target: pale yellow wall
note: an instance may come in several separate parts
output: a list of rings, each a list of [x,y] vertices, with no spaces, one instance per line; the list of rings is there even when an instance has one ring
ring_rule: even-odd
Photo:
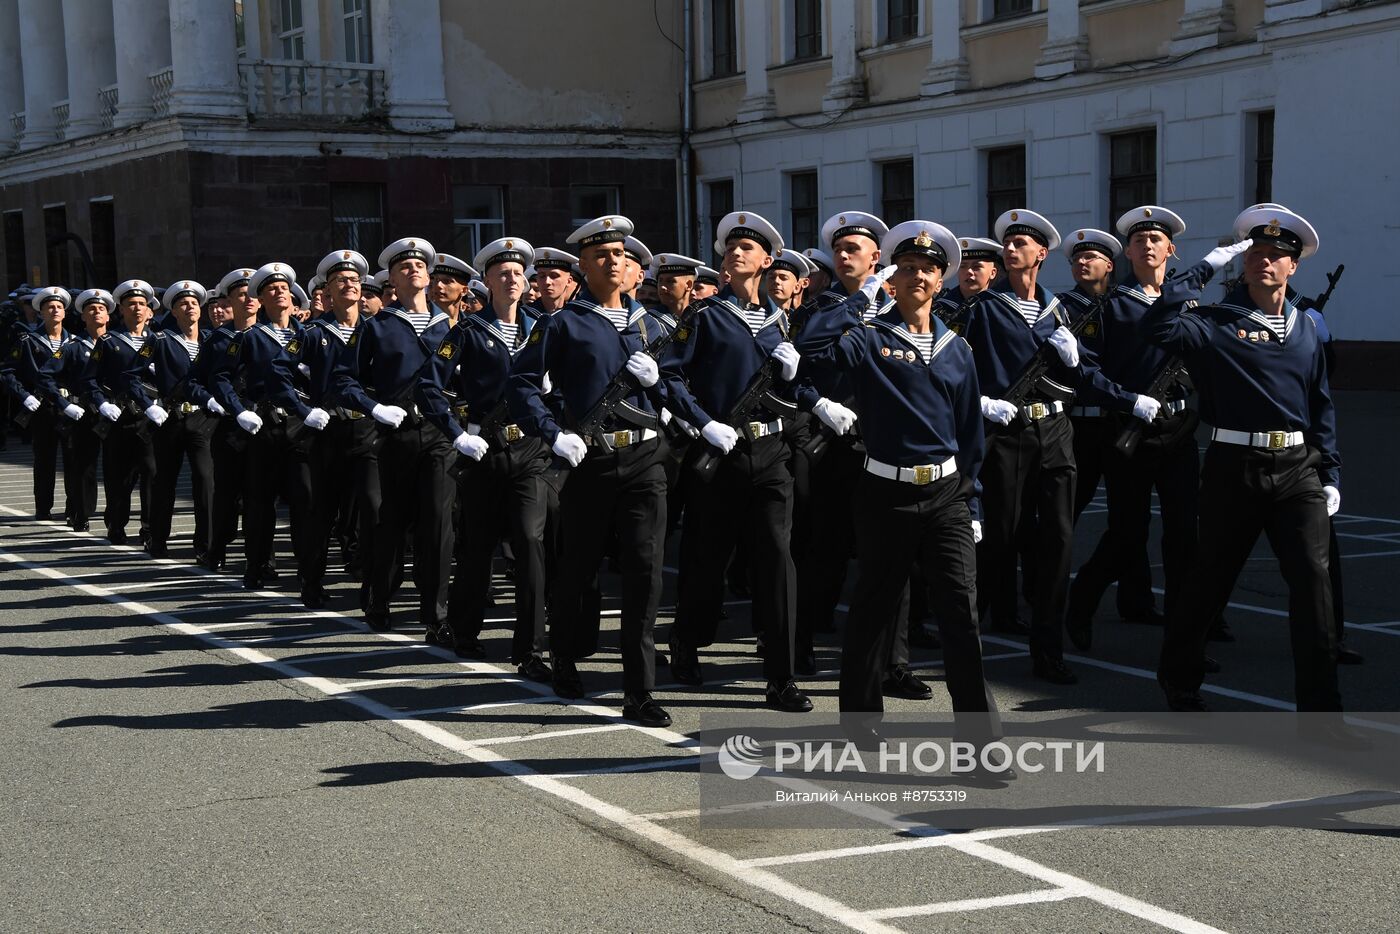
[[[1235,11],[1234,18],[1236,26],[1236,38],[1242,40],[1253,40],[1256,29],[1262,24],[1264,16],[1265,0],[1235,0]]]
[[[1096,67],[1153,58],[1166,54],[1184,10],[1184,0],[1156,0],[1156,2],[1137,4],[1096,15],[1086,17],[1092,66]]]
[[[830,79],[830,66],[824,62],[818,67],[805,68],[797,65],[791,70],[769,71],[769,87],[774,93],[778,116],[821,112],[826,87]]]
[[[626,8],[604,0],[571,0],[567,4],[542,0],[516,0],[506,5],[475,0],[440,0],[448,103],[458,125],[550,128],[578,126],[676,131],[680,121],[681,53],[658,33],[649,4],[635,7],[636,15],[618,15]],[[658,3],[661,26],[679,44],[684,36],[679,4]],[[596,40],[603,25],[609,32],[608,42],[599,44]],[[594,48],[579,42],[580,37],[591,37]]]
[[[867,73],[867,91],[872,104],[917,97],[920,93],[922,81],[930,59],[930,47],[925,44],[901,51],[879,56],[866,63]]]
[[[971,85],[976,88],[997,86],[1034,77],[1034,62],[1039,58],[1041,45],[1045,42],[1046,26],[1043,22],[1039,24],[965,40],[965,54],[969,63]]]
[[[734,122],[739,103],[744,94],[744,85],[742,75],[737,79],[732,79],[716,83],[708,83],[697,86],[694,91],[694,111],[695,129],[700,130],[726,126]]]

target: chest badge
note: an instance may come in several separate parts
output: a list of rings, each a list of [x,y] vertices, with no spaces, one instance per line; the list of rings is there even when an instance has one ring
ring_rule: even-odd
[[[891,354],[891,349],[887,346],[882,347],[880,352],[883,357],[889,357]]]

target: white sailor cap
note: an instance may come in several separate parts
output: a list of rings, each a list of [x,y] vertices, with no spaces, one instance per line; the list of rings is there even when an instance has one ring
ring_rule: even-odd
[[[474,257],[473,264],[485,273],[494,265],[507,262],[515,262],[524,267],[530,265],[534,258],[534,248],[529,242],[518,237],[507,237],[497,239],[485,245]],[[469,280],[473,278],[479,278],[481,274],[471,270],[472,274],[464,277]]]
[[[331,252],[324,257],[319,263],[316,270],[317,275],[326,281],[333,273],[345,270],[355,271],[364,280],[369,274],[369,264],[366,258],[356,250],[344,249]]]
[[[580,248],[603,243],[624,242],[634,229],[633,221],[621,215],[606,215],[591,220],[577,228],[565,241],[569,244],[577,244]]]
[[[436,252],[431,243],[421,238],[411,237],[397,240],[385,247],[378,257],[379,266],[383,269],[392,269],[393,265],[405,259],[422,259],[430,269],[436,264]]]
[[[117,303],[132,295],[142,295],[153,308],[159,307],[159,303],[156,297],[154,287],[144,280],[138,279],[128,279],[117,285],[112,291],[114,299]]]
[[[67,289],[57,286],[50,286],[39,289],[31,294],[31,304],[35,311],[42,311],[42,306],[46,301],[57,300],[61,302],[66,311],[72,305],[72,297]]]
[[[829,217],[821,228],[821,244],[834,252],[834,245],[837,240],[850,235],[862,235],[868,237],[878,246],[889,231],[889,227],[879,218],[869,213],[858,211],[848,211]]]
[[[199,305],[203,306],[206,302],[208,297],[207,291],[199,282],[192,280],[179,280],[166,288],[161,298],[166,306],[172,307],[177,300],[186,295],[194,296]]]
[[[310,300],[305,290],[293,280],[290,284],[290,288],[295,308],[305,309],[310,307]]]
[[[958,241],[963,261],[973,260],[978,261],[990,260],[995,261],[1001,260],[1003,253],[1002,244],[989,238],[981,237],[961,237]]]
[[[376,294],[381,294],[388,284],[388,270],[381,270],[366,280],[361,289],[366,287]]]
[[[489,290],[485,284],[481,279],[473,278],[468,283],[468,289],[472,292],[484,303],[490,302],[490,295]]]
[[[1063,254],[1071,260],[1080,253],[1088,251],[1098,252],[1110,260],[1114,259],[1122,252],[1122,245],[1117,238],[1102,230],[1091,228],[1083,228],[1071,232],[1062,245]],[[1135,227],[1134,230],[1143,229],[1162,229],[1155,227],[1151,228]],[[1120,219],[1119,223],[1120,231],[1124,221]],[[1162,231],[1168,233],[1169,238],[1172,234],[1168,231]]]
[[[773,263],[770,269],[786,269],[798,278],[807,278],[816,267],[800,252],[789,249],[781,249],[774,254]]]
[[[804,256],[818,269],[825,272],[830,276],[835,276],[834,259],[826,252],[817,248],[808,248],[802,251]]]
[[[1320,244],[1317,233],[1311,224],[1299,214],[1277,205],[1250,207],[1237,216],[1233,226],[1235,239],[1252,238],[1255,244],[1266,243],[1293,255],[1298,259],[1305,259],[1315,254]]]
[[[634,236],[628,235],[624,241],[624,250],[626,255],[644,268],[650,266],[652,259],[652,253],[644,243]]]
[[[783,238],[774,226],[760,215],[747,211],[735,211],[724,216],[717,226],[714,250],[717,254],[724,254],[729,241],[735,239],[750,239],[757,243],[771,255],[785,246]]]
[[[252,268],[240,267],[231,271],[220,280],[216,287],[216,292],[222,296],[228,296],[232,290],[250,284],[251,279],[256,270]]]
[[[326,278],[317,272],[308,282],[306,288],[308,292],[313,293],[318,289],[324,289],[326,284]]]
[[[1049,220],[1036,212],[1021,207],[1003,213],[997,220],[994,226],[996,236],[1004,243],[1007,237],[1018,234],[1028,235],[1052,251],[1059,248],[1061,241],[1059,233]]]
[[[250,290],[257,295],[267,285],[277,282],[286,282],[294,285],[296,281],[295,271],[290,265],[279,262],[272,262],[264,265],[255,271],[250,280]]]
[[[534,265],[537,271],[552,268],[562,269],[568,271],[574,271],[579,261],[577,257],[564,251],[549,247],[541,247],[534,252]]]
[[[652,276],[669,275],[689,275],[694,276],[703,265],[700,260],[674,253],[658,253],[653,256],[650,272]]]
[[[83,292],[78,296],[76,303],[80,310],[95,301],[103,304],[107,309],[109,313],[115,309],[116,305],[114,298],[108,291],[94,287]]]
[[[1166,234],[1170,239],[1174,239],[1186,230],[1186,224],[1180,216],[1166,208],[1154,205],[1144,205],[1133,208],[1126,212],[1117,220],[1115,226],[1116,232],[1126,240],[1130,240],[1135,232],[1146,230],[1155,230]]]
[[[700,265],[696,271],[696,280],[697,284],[704,283],[709,283],[717,286],[721,284],[722,275],[719,271],[711,267],[704,265]]]
[[[959,266],[961,261],[961,249],[958,240],[946,226],[924,220],[912,220],[898,224],[887,232],[881,242],[881,255],[886,261],[893,262],[900,256],[909,254],[923,256],[940,265],[944,271]]]

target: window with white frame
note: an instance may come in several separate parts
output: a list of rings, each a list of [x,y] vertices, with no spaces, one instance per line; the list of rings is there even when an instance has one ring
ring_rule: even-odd
[[[619,190],[616,186],[576,185],[570,187],[570,205],[573,225],[577,227],[604,215],[619,213],[620,197]]]
[[[282,59],[299,61],[305,59],[305,30],[303,22],[302,0],[280,0],[279,6],[278,37],[280,41]]]
[[[504,190],[498,186],[468,185],[453,185],[453,235],[452,246],[453,254],[469,263],[484,245],[504,236]]]
[[[738,73],[736,14],[736,0],[709,0],[707,32],[709,42],[708,77],[718,78]]]
[[[881,15],[880,32],[883,42],[890,43],[911,39],[919,35],[919,0],[881,0],[878,8]]]
[[[344,45],[344,61],[370,64],[373,60],[373,55],[370,26],[370,0],[342,0],[342,14]]]
[[[372,183],[332,184],[330,193],[332,217],[332,242],[341,247],[357,250],[373,257],[385,242],[384,185]]]
[[[788,61],[800,61],[818,58],[823,54],[822,21],[822,0],[790,0],[788,9],[790,20],[788,47]]]

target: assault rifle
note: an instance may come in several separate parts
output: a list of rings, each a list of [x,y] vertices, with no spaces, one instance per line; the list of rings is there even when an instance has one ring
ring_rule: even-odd
[[[1017,378],[999,398],[1016,406],[1018,410],[1024,407],[1031,394],[1045,381],[1045,375],[1053,364],[1060,362],[1056,348],[1047,340],[1038,349]],[[1070,333],[1077,339],[1090,324],[1100,319],[1111,292],[1106,290],[1097,300],[1090,310],[1066,326]],[[1061,392],[1052,388],[1046,392],[1054,396],[1063,396]],[[1060,401],[1069,401],[1065,398]]]

